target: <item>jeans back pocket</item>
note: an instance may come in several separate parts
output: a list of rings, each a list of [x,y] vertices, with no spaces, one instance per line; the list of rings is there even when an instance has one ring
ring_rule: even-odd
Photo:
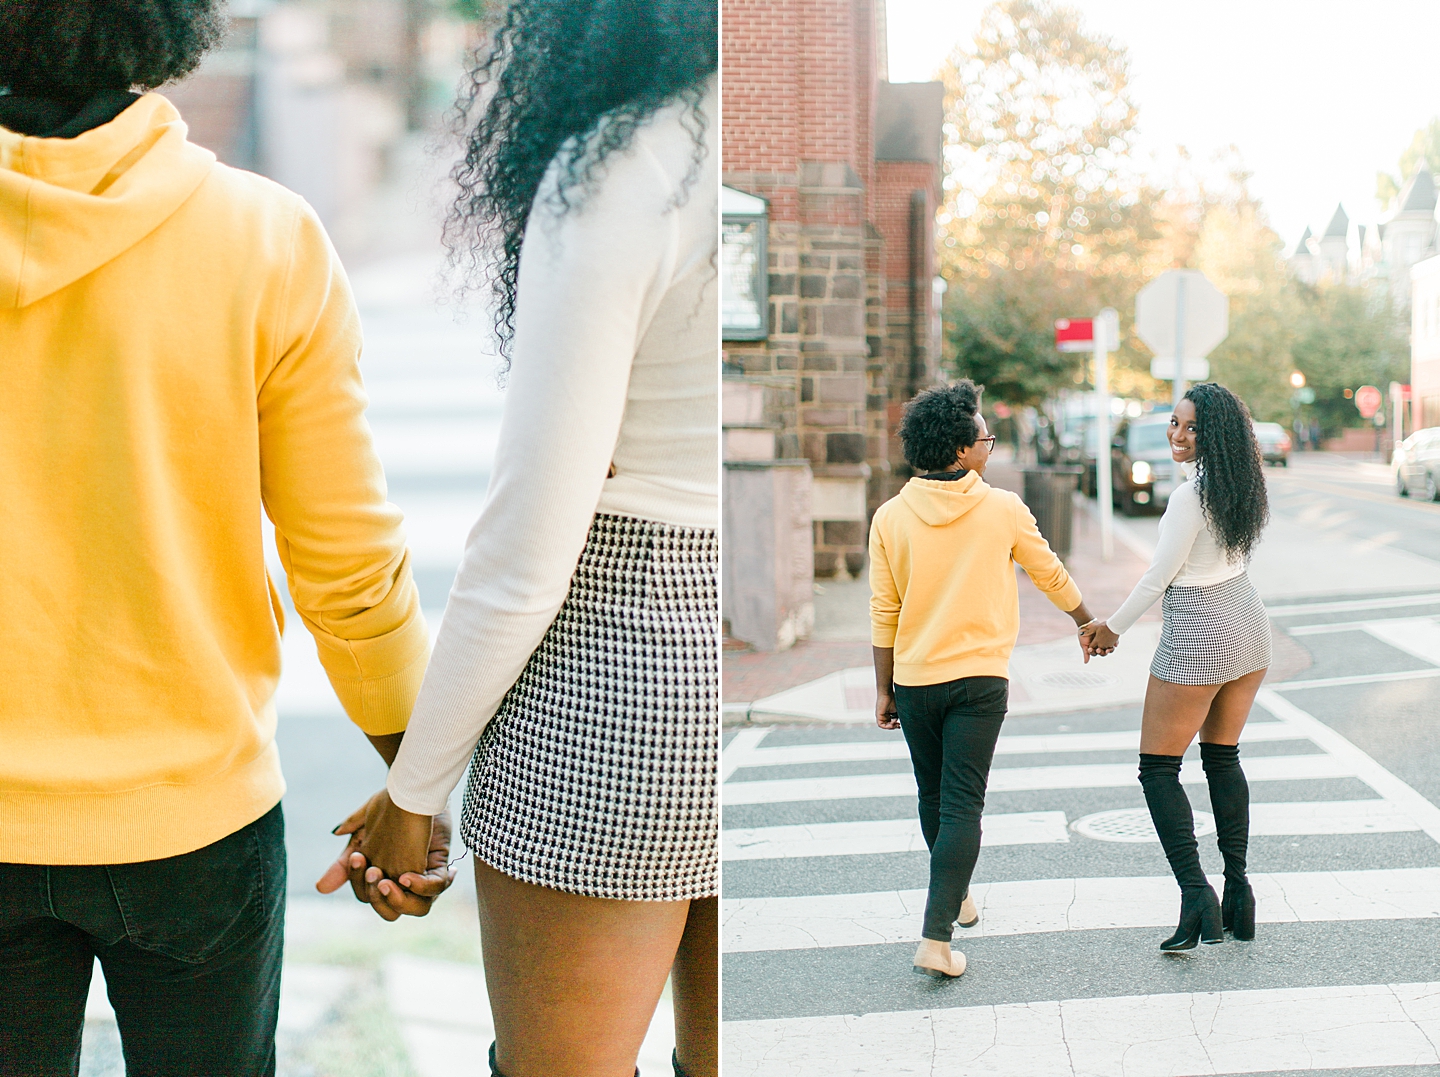
[[[125,922],[128,939],[136,946],[187,963],[203,963],[243,941],[283,911],[286,877],[283,816],[279,804],[261,819],[199,850],[159,860],[110,866],[111,882]]]

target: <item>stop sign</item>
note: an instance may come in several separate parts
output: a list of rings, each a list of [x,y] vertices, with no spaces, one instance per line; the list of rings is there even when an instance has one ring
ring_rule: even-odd
[[[1357,389],[1354,396],[1355,403],[1362,417],[1368,419],[1373,417],[1379,409],[1383,399],[1381,392],[1378,388],[1370,385],[1365,385]]]

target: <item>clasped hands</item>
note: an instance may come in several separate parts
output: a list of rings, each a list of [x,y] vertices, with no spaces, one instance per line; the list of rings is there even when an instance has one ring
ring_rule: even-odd
[[[408,812],[395,805],[383,788],[335,829],[335,834],[351,836],[346,848],[315,885],[322,894],[336,891],[348,880],[357,899],[368,904],[384,919],[392,922],[402,915],[425,916],[434,900],[452,884],[455,873],[449,866],[451,823],[448,810],[433,817]]]
[[[1079,643],[1086,663],[1092,657],[1108,656],[1118,647],[1119,635],[1110,629],[1105,621],[1096,619],[1088,622],[1078,628]]]

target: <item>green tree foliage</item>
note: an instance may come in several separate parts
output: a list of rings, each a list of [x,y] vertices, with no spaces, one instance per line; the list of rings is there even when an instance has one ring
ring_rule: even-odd
[[[1420,165],[1424,164],[1431,172],[1440,175],[1440,116],[1416,132],[1410,144],[1399,158],[1399,175],[1383,172],[1377,173],[1377,198],[1383,208],[1390,208],[1404,183]]]
[[[1390,381],[1408,382],[1410,362],[1407,326],[1381,294],[1362,287],[1335,283],[1313,288],[1300,282],[1293,282],[1301,308],[1292,349],[1296,368],[1306,375],[1308,386],[1315,391],[1316,401],[1308,410],[1320,420],[1325,436],[1333,436],[1343,427],[1364,425],[1352,399],[1344,397],[1344,390],[1371,383],[1385,392]]]
[[[1128,59],[1123,46],[1085,29],[1076,10],[1043,0],[1001,0],[986,10],[973,44],[957,49],[945,66],[948,159],[952,176],[942,216],[942,263],[951,283],[946,314],[958,372],[975,378],[1002,399],[1029,403],[1076,379],[1083,357],[1056,354],[1053,347],[1053,320],[1127,302],[1145,276],[1144,262],[1161,236],[1154,210],[1161,196],[1146,186],[1130,164],[1137,111],[1129,93]]]

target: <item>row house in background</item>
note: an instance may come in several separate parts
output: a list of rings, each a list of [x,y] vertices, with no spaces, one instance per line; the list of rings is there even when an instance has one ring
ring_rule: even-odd
[[[725,613],[732,635],[761,649],[782,648],[808,632],[813,577],[854,577],[865,570],[869,516],[909,477],[894,434],[904,402],[939,375],[939,324],[936,315],[935,219],[941,192],[943,86],[938,83],[890,84],[886,75],[884,0],[727,0],[723,30],[723,330],[725,458]]]
[[[1411,324],[1411,382],[1408,392],[1401,386],[1391,386],[1392,428],[1398,437],[1423,427],[1440,426],[1440,256],[1440,222],[1437,218],[1437,187],[1432,173],[1423,163],[1405,182],[1387,215],[1373,226],[1351,224],[1342,206],[1337,208],[1324,233],[1316,239],[1307,227],[1288,263],[1297,277],[1313,284],[1329,281],[1368,285],[1388,296]]]

